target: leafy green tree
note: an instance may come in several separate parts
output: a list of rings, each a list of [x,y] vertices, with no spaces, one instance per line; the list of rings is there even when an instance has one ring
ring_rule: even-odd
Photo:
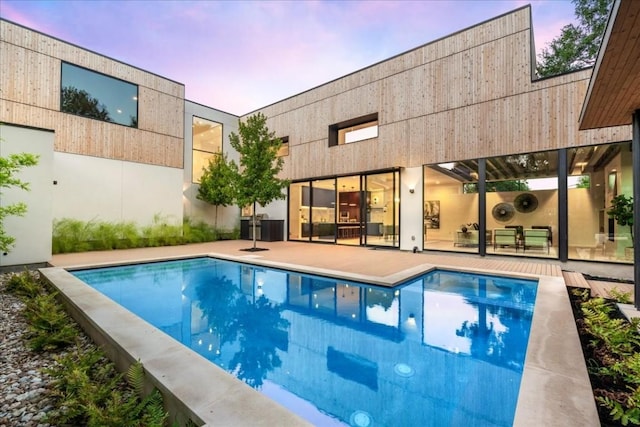
[[[611,201],[611,206],[607,213],[610,217],[614,219],[619,226],[629,226],[631,238],[633,244],[634,237],[633,234],[633,226],[634,222],[633,213],[633,197],[628,196],[621,194],[614,197]]]
[[[62,87],[62,99],[61,110],[65,112],[111,122],[112,120],[106,107],[84,90],[80,90],[71,86]],[[137,119],[134,124],[137,126]],[[132,119],[132,127],[133,125],[133,117]]]
[[[289,184],[289,180],[277,178],[283,167],[283,158],[276,156],[281,145],[281,141],[266,126],[266,118],[261,112],[251,116],[245,122],[239,121],[239,135],[232,132],[229,137],[231,145],[240,155],[239,165],[235,182],[235,199],[239,206],[253,206],[253,250],[256,250],[256,234],[255,230],[256,218],[256,203],[264,206],[276,199],[283,199],[287,196],[282,192]],[[234,161],[231,167],[236,168]]]
[[[22,168],[36,165],[38,160],[38,156],[27,153],[20,153],[18,154],[12,154],[7,157],[0,157],[0,199],[2,199],[2,189],[6,188],[17,187],[28,191],[30,185],[15,176]],[[10,205],[0,206],[0,252],[8,252],[15,242],[15,238],[8,235],[4,227],[4,219],[9,216],[23,216],[27,210],[26,204],[19,202]]]
[[[563,27],[560,35],[552,40],[539,56],[539,60],[537,64],[537,72],[540,77],[551,76],[588,67],[594,65],[607,23],[608,16],[612,6],[613,0],[571,0],[575,7],[575,15],[577,19],[577,24],[569,24]]]
[[[584,188],[589,189],[591,185],[590,184],[590,176],[588,175],[581,175],[576,185],[576,188]]]
[[[486,192],[497,192],[520,191],[529,191],[530,188],[526,180],[515,180],[493,181],[486,181]],[[463,190],[465,194],[478,193],[478,183],[463,183]]]
[[[217,231],[218,206],[225,207],[232,204],[234,200],[235,192],[234,181],[235,183],[236,170],[227,159],[226,154],[219,154],[210,159],[208,165],[204,170],[198,190],[197,198],[210,204],[215,206],[215,213],[214,226]]]

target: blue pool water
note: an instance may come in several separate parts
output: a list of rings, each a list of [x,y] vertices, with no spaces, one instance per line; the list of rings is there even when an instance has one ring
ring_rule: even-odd
[[[443,271],[431,272],[391,289],[208,258],[194,259],[77,271],[74,275],[243,381],[316,425],[391,426],[510,426],[513,422],[538,283],[534,281]]]

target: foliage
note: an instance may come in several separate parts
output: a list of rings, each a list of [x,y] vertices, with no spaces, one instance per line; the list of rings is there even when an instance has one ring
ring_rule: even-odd
[[[618,225],[623,226],[629,226],[632,242],[634,241],[633,230],[633,198],[622,194],[621,194],[614,197],[611,202],[611,208],[607,212],[608,215],[615,220]]]
[[[584,175],[580,176],[578,181],[576,184],[576,188],[581,188],[588,189],[591,187],[590,176],[588,175]]]
[[[56,300],[56,294],[47,290],[34,274],[27,271],[13,275],[9,280],[7,290],[19,296],[24,300],[26,307],[24,311],[31,335],[28,345],[35,351],[59,350],[76,342],[75,350],[55,358],[56,362],[55,367],[46,370],[53,378],[53,389],[52,396],[58,407],[47,415],[47,422],[55,425],[112,426],[129,426],[134,427],[163,426],[169,414],[163,409],[163,397],[156,388],[148,396],[143,396],[144,380],[144,372],[140,363],[132,364],[127,374],[129,387],[125,386],[122,374],[117,373],[113,364],[107,360],[102,352],[94,347],[91,351],[84,349],[79,345],[78,337],[79,331],[76,325]]]
[[[235,169],[227,159],[226,154],[219,154],[210,159],[207,167],[206,167],[200,181],[197,198],[215,206],[215,210],[214,227],[217,228],[217,210],[218,206],[227,206],[233,203],[234,199],[235,189],[234,185],[235,181]]]
[[[6,157],[0,156],[0,199],[2,199],[3,194],[2,190],[7,188],[16,187],[23,190],[29,191],[29,184],[16,177],[16,175],[22,168],[34,166],[38,163],[38,156],[27,153],[19,153],[17,154],[11,154]],[[23,216],[27,210],[27,206],[22,202],[5,205],[0,205],[0,252],[8,252],[15,243],[15,238],[7,234],[4,227],[4,219],[9,216]]]
[[[35,274],[25,270],[23,273],[11,275],[6,290],[21,298],[25,303],[24,315],[29,324],[29,347],[33,350],[38,352],[55,350],[64,348],[74,343],[78,335],[78,330],[62,307],[57,301],[55,293],[48,292],[44,285]]]
[[[26,302],[25,316],[29,324],[30,337],[29,338],[29,347],[35,351],[49,351],[64,348],[74,343],[78,335],[78,330],[72,322],[67,313],[56,300],[56,293],[39,294]]]
[[[629,424],[640,425],[640,335],[639,331],[640,319],[633,319],[629,321],[613,316],[616,310],[612,303],[601,298],[585,299],[583,294],[581,304],[584,330],[592,337],[589,345],[592,349],[594,357],[591,361],[590,374],[596,376],[601,387],[594,387],[594,394],[598,403],[607,410],[610,417],[615,421],[625,426]]]
[[[90,95],[87,91],[78,89],[72,86],[66,86],[62,88],[61,111],[82,116],[110,122],[112,120],[105,105],[100,104],[98,100]]]
[[[486,192],[497,192],[520,191],[529,191],[530,188],[526,180],[504,180],[502,181],[487,181],[485,185],[486,185]],[[463,186],[463,190],[465,194],[478,193],[478,183],[464,183]]]
[[[632,296],[631,292],[627,292],[621,291],[616,288],[610,289],[607,293],[608,298],[622,304],[631,304],[632,302]]]
[[[167,218],[156,215],[151,225],[140,227],[133,222],[83,221],[67,218],[54,221],[53,230],[52,252],[55,254],[99,250],[123,249],[143,247],[174,245],[214,241],[224,238],[238,238],[239,232],[235,230],[226,231],[217,229],[201,221],[196,223],[187,218],[183,219],[182,225],[168,223]]]
[[[239,167],[232,161],[231,166],[235,171],[235,200],[239,206],[253,206],[253,221],[255,225],[256,203],[264,206],[276,199],[283,199],[287,196],[282,191],[289,186],[289,180],[277,178],[283,167],[283,158],[276,156],[281,146],[281,141],[275,137],[275,133],[269,131],[266,125],[266,118],[263,114],[259,113],[249,117],[245,122],[239,122],[239,135],[232,132],[229,137],[231,145],[240,154]],[[256,248],[256,233],[254,232],[253,248]]]
[[[19,274],[13,274],[9,279],[6,288],[7,291],[23,299],[35,298],[37,296],[45,292],[42,285],[38,280],[35,274],[25,269],[25,271]]]
[[[548,46],[543,49],[537,64],[537,72],[540,77],[546,77],[580,69],[594,65],[604,32],[606,28],[607,21],[613,0],[572,0],[575,6],[575,15],[577,19],[577,24],[569,24],[563,27],[560,35],[552,40]]]
[[[54,389],[53,396],[59,409],[50,413],[47,421],[52,423],[66,425],[107,426],[163,426],[168,415],[164,409],[162,396],[156,388],[143,398],[144,370],[139,362],[131,365],[126,376],[130,384],[125,387],[124,376],[116,371],[114,364],[106,359],[102,351],[95,349],[88,351],[76,347],[76,350],[56,359],[56,366],[48,371],[54,380]]]

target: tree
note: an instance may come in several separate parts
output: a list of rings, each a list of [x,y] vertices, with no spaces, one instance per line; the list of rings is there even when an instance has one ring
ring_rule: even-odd
[[[548,46],[543,49],[537,64],[537,72],[540,77],[551,76],[588,67],[594,65],[607,23],[613,0],[571,0],[575,7],[575,15],[578,21],[577,25],[571,24],[564,26],[560,35],[552,40]]]
[[[61,110],[65,112],[80,115],[82,116],[111,122],[112,120],[106,107],[84,90],[80,90],[71,86],[62,87],[62,101]],[[135,123],[137,127],[137,119]]]
[[[231,145],[240,155],[239,167],[235,166],[235,162],[231,162],[233,167],[237,169],[237,176],[235,180],[235,199],[239,206],[253,206],[252,220],[253,224],[253,250],[257,250],[256,245],[256,203],[264,206],[276,199],[283,199],[287,196],[282,192],[289,184],[289,180],[277,178],[283,167],[283,161],[277,154],[282,142],[275,137],[275,133],[269,131],[266,125],[266,118],[261,112],[249,117],[245,122],[239,121],[239,135],[232,132],[229,137]]]
[[[16,173],[20,171],[23,167],[27,167],[36,165],[38,160],[38,156],[27,153],[21,153],[17,154],[12,154],[7,157],[0,156],[0,201],[3,194],[1,190],[5,188],[17,187],[28,191],[29,184],[15,177]],[[27,210],[26,204],[20,202],[4,206],[0,205],[0,252],[8,252],[15,242],[15,238],[7,234],[4,225],[4,219],[9,216],[23,216]]]
[[[234,200],[234,177],[236,176],[234,167],[227,160],[226,154],[219,154],[210,159],[208,165],[205,169],[200,181],[200,185],[198,189],[197,199],[204,201],[215,206],[215,213],[214,226],[217,231],[218,206],[225,207],[232,204]]]
[[[623,226],[628,226],[631,234],[632,246],[634,238],[633,233],[633,226],[634,222],[633,213],[633,198],[622,194],[614,197],[611,201],[611,207],[607,212],[608,215],[615,220],[618,225]]]

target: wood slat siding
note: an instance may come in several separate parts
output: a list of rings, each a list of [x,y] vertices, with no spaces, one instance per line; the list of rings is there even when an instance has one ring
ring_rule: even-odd
[[[56,132],[55,151],[179,168],[183,168],[184,126],[184,85],[175,82],[5,21],[0,21],[0,59],[2,72],[0,76],[0,121],[21,125],[51,129]],[[60,102],[61,60],[121,79],[138,85],[139,92],[138,129],[72,115],[60,112]]]
[[[580,108],[585,96],[591,71],[586,70],[538,81],[531,81],[531,28],[529,7],[525,7],[498,18],[413,50],[259,110],[268,117],[268,127],[279,135],[289,135],[290,154],[285,160],[288,178],[297,179],[395,167],[415,167],[423,164],[553,149],[626,140],[632,138],[630,125],[578,133]],[[375,112],[379,114],[379,138],[336,147],[328,147],[328,125]]]

